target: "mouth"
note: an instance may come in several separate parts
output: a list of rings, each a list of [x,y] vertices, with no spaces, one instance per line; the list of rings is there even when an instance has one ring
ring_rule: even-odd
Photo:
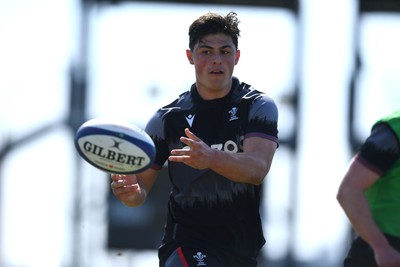
[[[221,70],[213,70],[208,73],[215,75],[216,74],[223,74],[225,73]]]

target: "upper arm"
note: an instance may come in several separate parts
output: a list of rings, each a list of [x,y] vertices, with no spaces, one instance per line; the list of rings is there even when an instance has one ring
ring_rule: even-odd
[[[346,190],[360,190],[364,191],[377,181],[381,175],[385,173],[394,163],[399,157],[400,149],[399,142],[396,136],[388,125],[382,123],[374,126],[369,137],[365,141],[360,150],[353,158],[343,179],[340,189],[341,191]]]
[[[341,184],[339,188],[339,195],[348,192],[352,192],[356,191],[363,192],[365,191],[379,179],[380,175],[364,165],[355,157],[352,160],[345,174]]]

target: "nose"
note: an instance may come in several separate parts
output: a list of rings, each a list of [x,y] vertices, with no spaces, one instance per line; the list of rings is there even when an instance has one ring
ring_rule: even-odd
[[[213,58],[213,63],[214,65],[221,64],[222,62],[222,58],[220,54],[216,53]]]

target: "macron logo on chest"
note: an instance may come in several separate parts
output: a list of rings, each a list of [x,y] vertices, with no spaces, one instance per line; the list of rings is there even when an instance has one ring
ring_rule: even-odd
[[[190,127],[192,127],[193,121],[195,117],[195,114],[191,114],[185,117],[185,118],[188,123]]]

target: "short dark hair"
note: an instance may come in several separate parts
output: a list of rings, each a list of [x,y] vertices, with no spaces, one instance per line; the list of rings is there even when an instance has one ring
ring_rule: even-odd
[[[196,43],[202,38],[206,35],[211,34],[223,33],[231,37],[236,49],[238,49],[238,37],[240,37],[240,31],[238,27],[239,21],[235,12],[230,12],[225,16],[215,13],[210,12],[201,16],[192,23],[189,28],[189,46],[190,50],[193,50]]]

